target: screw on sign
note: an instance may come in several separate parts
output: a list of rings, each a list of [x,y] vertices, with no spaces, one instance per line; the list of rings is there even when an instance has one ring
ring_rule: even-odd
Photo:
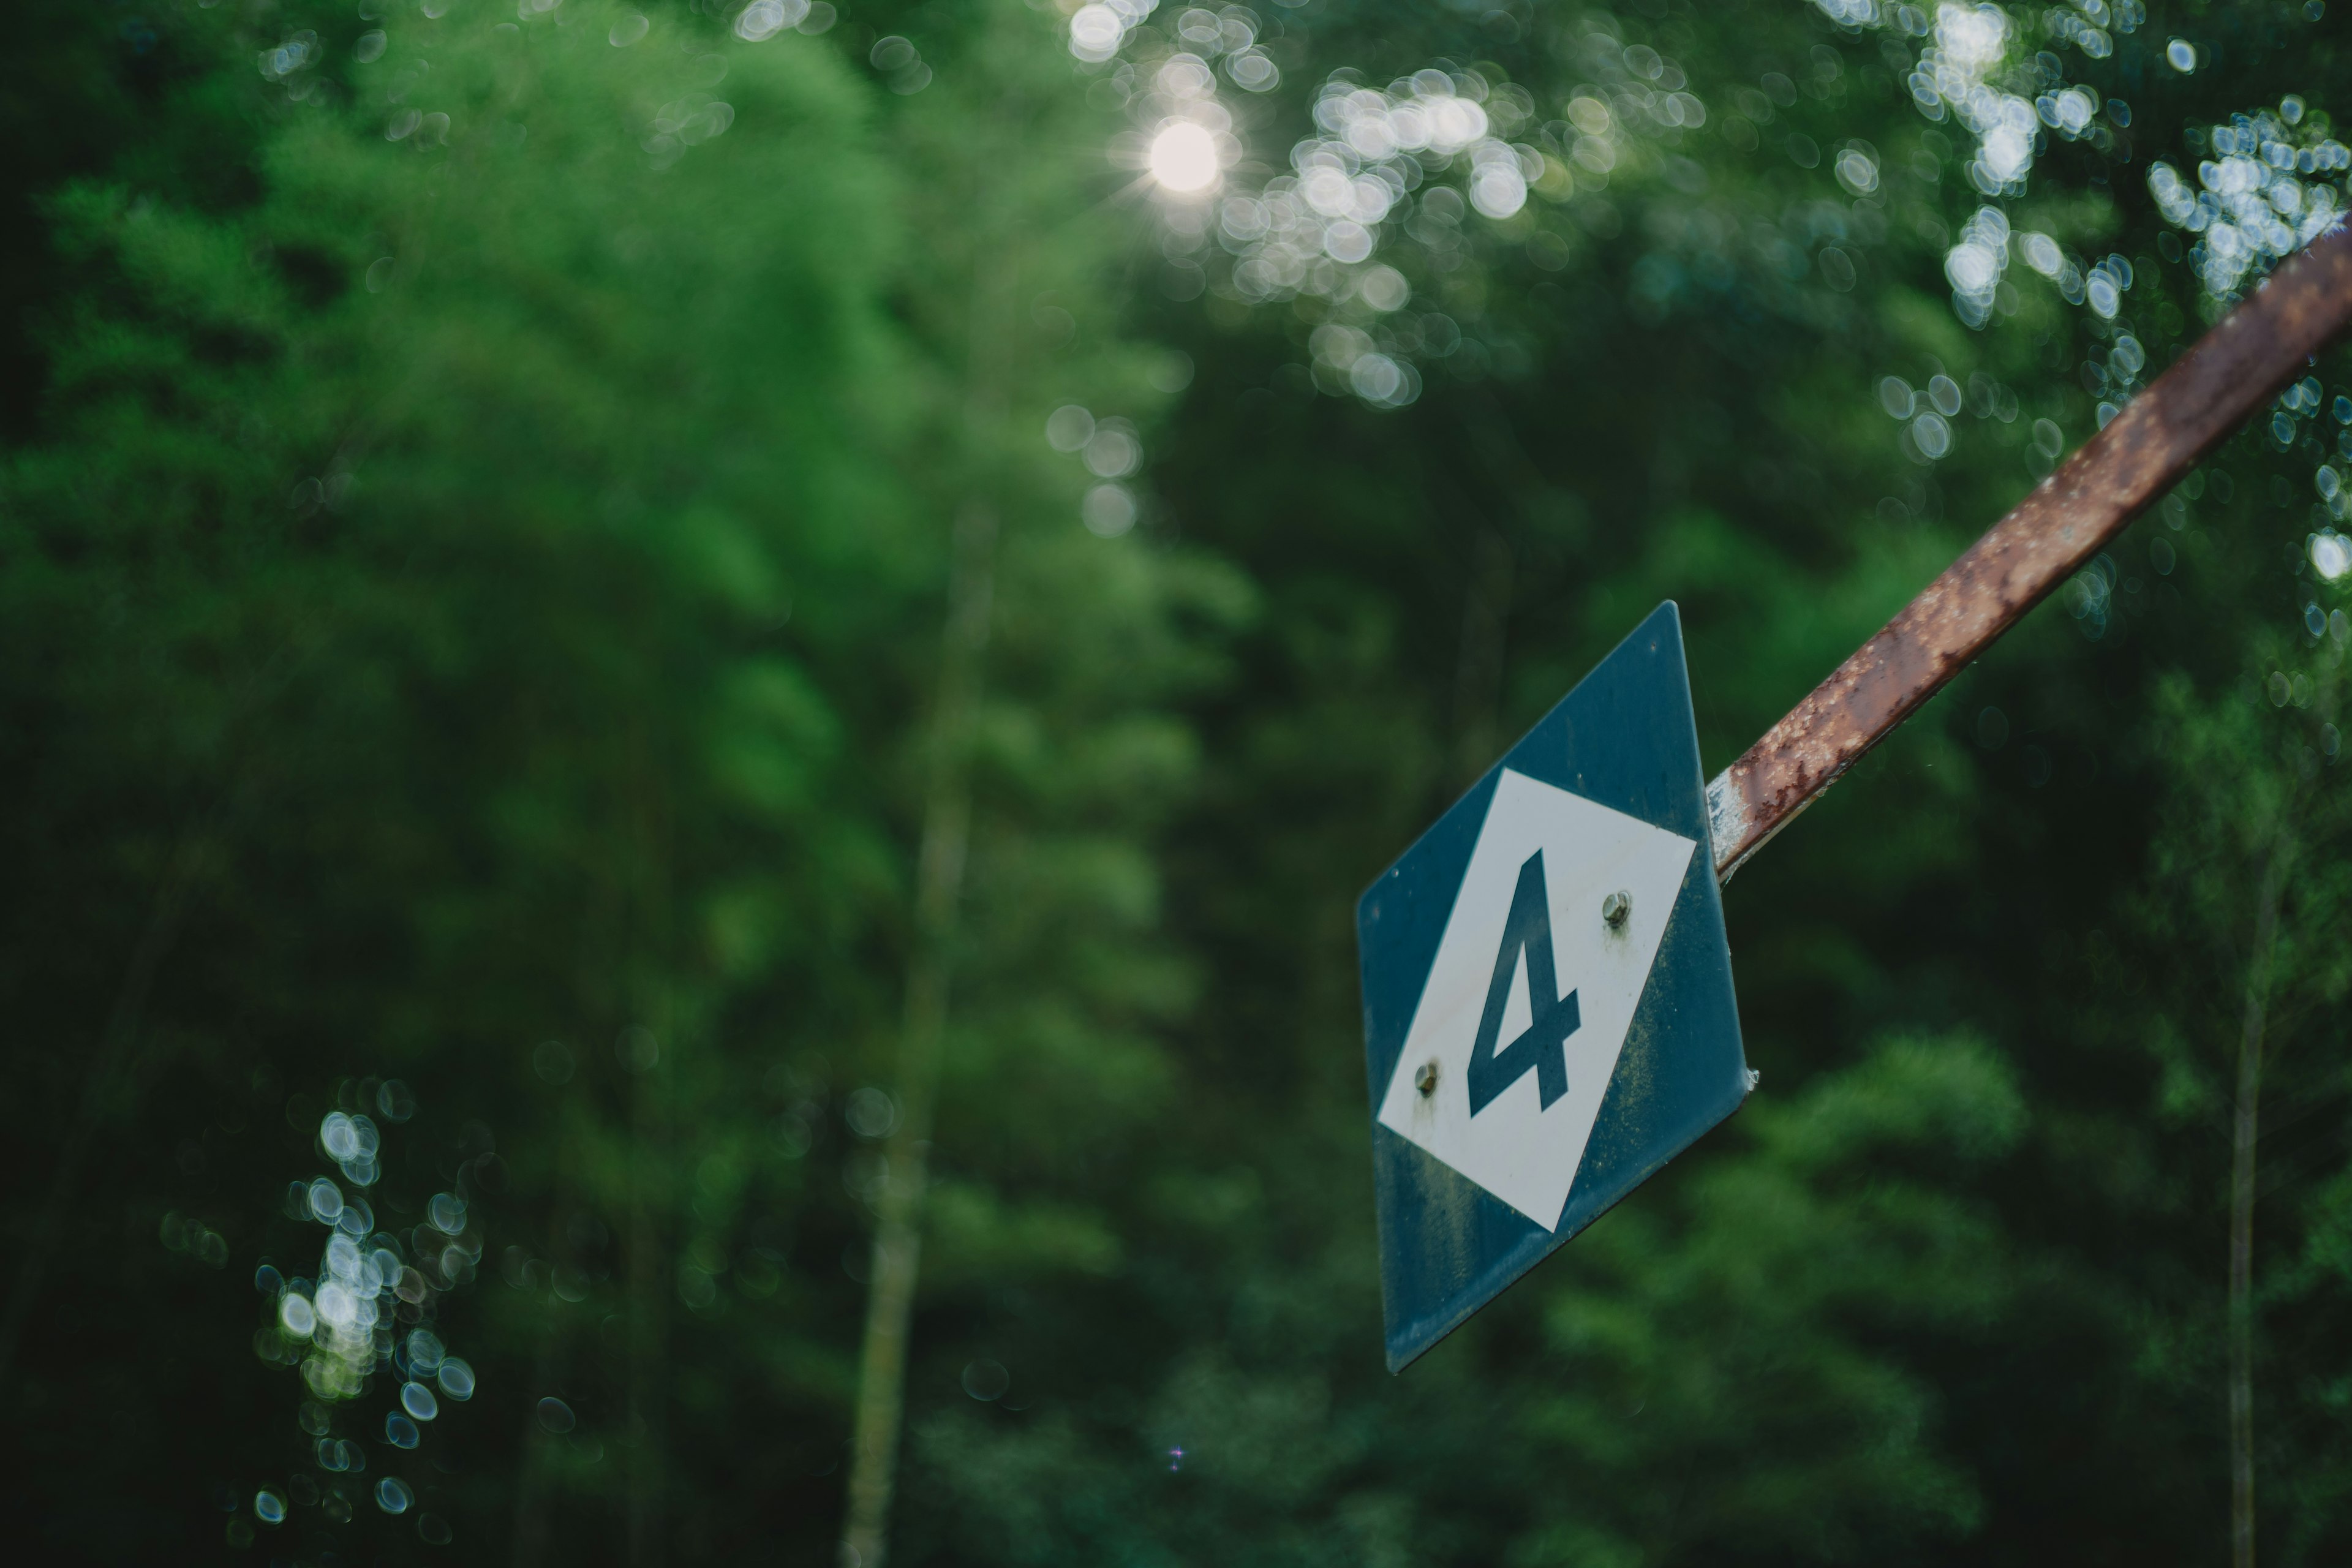
[[[1677,607],[1662,605],[1366,890],[1357,908],[1389,1365],[1401,1370],[1729,1114],[1757,1085],[1742,1052],[1719,890],[1735,871],[1867,752],[2152,504],[2352,321],[2352,230],[2323,235],[2235,309],[1723,773],[1702,785]]]

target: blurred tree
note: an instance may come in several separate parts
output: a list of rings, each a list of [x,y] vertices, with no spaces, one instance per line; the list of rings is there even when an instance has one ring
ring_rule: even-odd
[[[72,1150],[163,1149],[206,1123],[208,1195],[184,1194],[247,1265],[302,1247],[257,1206],[309,1174],[319,1113],[395,1070],[422,1090],[419,1129],[388,1130],[386,1209],[415,1221],[401,1184],[440,1179],[477,1221],[487,1296],[443,1315],[484,1339],[476,1355],[488,1415],[434,1428],[425,1458],[463,1456],[456,1475],[409,1478],[463,1535],[512,1530],[516,1561],[586,1549],[601,1526],[562,1498],[610,1499],[636,1562],[754,1541],[829,1497],[847,1394],[854,1283],[833,1266],[878,1193],[879,1166],[853,1144],[846,1190],[812,1185],[845,1137],[881,1136],[892,1112],[879,1089],[849,1094],[888,1035],[913,746],[958,473],[988,473],[1009,516],[1000,615],[1003,674],[982,718],[984,816],[976,854],[1003,863],[984,951],[1005,994],[1059,1012],[1066,1058],[1050,1090],[1095,1102],[1154,1075],[1093,1018],[1148,1017],[1181,995],[1181,975],[1152,954],[1149,862],[1137,837],[1182,778],[1185,735],[1154,710],[1202,678],[1204,630],[1243,611],[1236,585],[1077,524],[1084,470],[1041,435],[1057,399],[1133,397],[1157,363],[1100,335],[1077,362],[1025,363],[968,420],[946,389],[962,375],[970,275],[905,244],[898,161],[961,152],[909,133],[886,153],[870,140],[871,100],[823,42],[665,12],[382,19],[277,16],[247,91],[256,195],[225,214],[178,191],[79,186],[58,199],[60,243],[73,247],[80,282],[50,339],[58,369],[40,443],[7,479],[15,809],[25,864],[48,879],[14,907],[16,986],[63,1037],[120,991],[88,1089],[64,1070],[42,1091],[69,1111],[64,1166],[11,1315],[57,1367],[77,1358],[72,1300],[107,1266],[139,1279],[178,1264],[159,1251],[118,1258],[91,1211],[153,1178],[110,1156],[85,1182]],[[949,1208],[954,1235],[1034,1269],[1101,1265],[1106,1243],[1084,1215],[976,1184]],[[236,1384],[236,1443],[207,1461],[233,1493],[299,1462],[292,1394]],[[252,58],[243,21],[192,18],[192,49]],[[70,1381],[27,1388],[41,1419],[73,1420]],[[256,1102],[292,1147],[236,1142]],[[342,1529],[299,1507],[288,1526],[314,1550]],[[757,1420],[735,1413],[731,1366],[751,1365]],[[121,1457],[166,1476],[189,1457]]]
[[[842,1558],[875,1565],[886,1550],[925,1231],[936,1233],[934,1317],[988,1289],[1115,1268],[1118,1245],[1098,1205],[1096,1163],[1168,1110],[1157,1029],[1188,1002],[1192,979],[1158,934],[1159,876],[1148,849],[1193,772],[1193,737],[1166,706],[1218,673],[1217,643],[1250,612],[1247,585],[1210,563],[1170,554],[1126,482],[1145,459],[1138,424],[1189,363],[1123,340],[1109,279],[1118,231],[1084,205],[1100,121],[1068,88],[1052,31],[1022,7],[978,6],[914,43],[887,35],[868,52],[905,102],[890,132],[900,167],[918,171],[912,222],[930,237],[901,279],[907,324],[939,374],[916,444],[927,453],[921,489],[939,515],[957,517],[957,560],[927,746],[929,775],[902,1041],[892,1070],[898,1111],[868,1192],[877,1214]],[[973,859],[971,925],[959,919],[968,858]],[[935,1103],[948,1095],[935,1157]]]
[[[47,439],[16,463],[8,500],[19,830],[85,902],[18,907],[27,947],[56,942],[119,970],[121,907],[156,908],[83,1100],[87,1139],[125,1050],[180,1091],[141,1105],[134,1124],[244,1124],[247,1084],[273,1118],[286,1089],[389,1068],[423,1082],[452,1141],[463,1123],[501,1130],[467,1135],[456,1194],[478,1198],[504,1173],[509,1272],[547,1260],[585,1282],[504,1323],[518,1392],[533,1371],[625,1431],[625,1514],[641,1559],[658,1534],[677,1299],[692,1307],[702,1237],[678,1226],[698,1184],[725,1202],[752,1121],[702,1113],[744,1103],[731,1055],[774,1026],[761,1016],[871,932],[890,885],[889,827],[847,729],[887,718],[870,650],[921,596],[919,543],[887,480],[888,353],[871,282],[889,243],[884,170],[861,145],[856,89],[814,50],[742,52],[727,103],[711,97],[712,54],[615,48],[600,28],[405,20],[330,48],[292,16],[257,76],[256,200],[215,216],[163,192],[88,186],[62,198],[60,228],[89,281],[53,340],[58,374]],[[282,1184],[289,1150],[225,1148],[212,1206],[242,1256],[272,1246],[232,1198]],[[812,1032],[856,1027],[862,998],[835,985],[795,1011]],[[506,1401],[499,1418],[458,1441],[524,1450],[529,1401]],[[215,1461],[245,1470],[290,1455],[271,1420]],[[60,1034],[89,1033],[87,988],[51,990]],[[51,1363],[71,1310],[54,1297],[31,1327]],[[79,1192],[59,1186],[79,1216],[131,1172]],[[823,688],[851,646],[859,679],[840,694]],[[89,1220],[63,1273],[87,1289]],[[527,1538],[535,1518],[529,1465],[516,1516]],[[788,1195],[797,1168],[771,1159],[759,1166]]]
[[[1726,1252],[1822,1341],[1679,1430],[1656,1438],[1582,1393],[1656,1367],[1712,1369],[1763,1309],[1733,1289],[1696,1291],[1635,1348],[1609,1342],[1571,1364],[1542,1331],[1605,1258],[1613,1300],[1674,1301],[1696,1243],[1652,1230],[1723,1162],[1754,1183],[1821,1179],[1750,1115],[1393,1388],[1376,1379],[1346,900],[1485,760],[1662,595],[1684,601],[1706,746],[1726,760],[2166,362],[2252,273],[2222,288],[2147,175],[2153,147],[2184,162],[2273,139],[2327,179],[2334,34],[2300,11],[2217,17],[2182,65],[2137,10],[1663,5],[1611,13],[1358,6],[1152,16],[1072,40],[1103,57],[1093,92],[1154,127],[1229,117],[1244,151],[1203,216],[1167,195],[1160,273],[1201,373],[1160,476],[1180,521],[1247,566],[1269,605],[1234,697],[1207,713],[1210,784],[1178,862],[1178,910],[1217,976],[1190,1032],[1185,1092],[1216,1107],[1189,1173],[1139,1192],[1130,1226],[1163,1237],[1120,1309],[1068,1307],[1047,1374],[1090,1392],[1024,1433],[970,1410],[931,1430],[957,1537],[1035,1562],[1067,1552],[1564,1558],[1633,1545],[1650,1557],[2137,1556],[2225,1541],[2230,1510],[2218,1317],[2228,1173],[2163,1116],[2148,945],[2126,955],[2161,805],[2187,782],[2154,741],[2163,677],[2231,682],[2258,624],[2341,657],[2307,534],[2335,527],[2317,376],[1822,805],[1731,890],[1750,1048],[1772,1097],[1874,1082],[1876,1039],[1981,1039],[2031,1114],[1968,1160],[1937,1159],[1937,1083],[1889,1126],[1870,1170],[1923,1161],[1924,1213],[1972,1217],[1979,1242],[1949,1254],[1965,1310],[1874,1276],[1892,1315],[1865,1325],[1792,1276],[1788,1257],[1906,1258],[1902,1211],[1813,1209],[1788,1231],[1727,1226]],[[1526,182],[1523,205],[1478,205],[1479,156],[1395,156],[1378,113],[1471,99]],[[1681,1443],[1743,1431],[1760,1404],[1790,1415],[1789,1433],[1727,1451],[1722,1487],[1702,1487]],[[1598,1500],[1561,1478],[1619,1448],[1646,1453],[1659,1511],[1633,1474]],[[2020,143],[1989,150],[1962,98],[2035,117]],[[1077,1321],[1101,1315],[1151,1328],[1089,1359]],[[2321,213],[2343,197],[2307,180],[2269,210]],[[1255,99],[1253,51],[1280,67],[1283,91]],[[1845,1454],[1902,1457],[1881,1471],[1835,1468]]]
[[[2258,1518],[2257,1363],[2264,1303],[2315,1305],[2325,1270],[2257,1268],[2257,1257],[2284,1259],[2330,1246],[2331,1218],[2324,1200],[2315,1216],[2272,1209],[2284,1237],[2258,1235],[2257,1201],[2335,1163],[2338,1151],[2298,1137],[2263,1165],[2264,1110],[2282,1131],[2329,1105],[2347,1086],[2344,1066],[2325,1047],[2336,1042],[2335,1013],[2352,977],[2338,935],[2347,923],[2346,798],[2326,762],[2338,742],[2341,647],[2291,647],[2259,626],[2248,639],[2253,662],[2240,690],[2201,703],[2179,678],[2159,688],[2160,739],[2171,785],[2155,848],[2147,940],[2168,958],[2162,1019],[2150,1038],[2165,1066],[2168,1119],[2193,1124],[2226,1112],[2229,1130],[2227,1294],[2220,1322],[2226,1365],[2233,1562],[2254,1562]],[[2334,1524],[2332,1466],[2290,1479],[2289,1541],[2305,1551]],[[2304,1449],[2336,1421],[2285,1390],[2276,1402],[2293,1436],[2268,1446],[2274,1454]]]

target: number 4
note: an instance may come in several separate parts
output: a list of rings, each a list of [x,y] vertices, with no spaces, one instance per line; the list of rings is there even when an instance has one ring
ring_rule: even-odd
[[[1541,850],[1522,864],[1466,1073],[1471,1114],[1475,1116],[1530,1069],[1537,1074],[1541,1106],[1547,1110],[1569,1091],[1564,1044],[1581,1025],[1576,991],[1556,996],[1557,979]],[[1496,1047],[1503,1016],[1521,956],[1525,958],[1532,1017],[1529,1026],[1499,1053]]]

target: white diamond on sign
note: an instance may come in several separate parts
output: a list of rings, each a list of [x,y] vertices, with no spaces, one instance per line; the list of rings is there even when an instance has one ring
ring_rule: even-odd
[[[1696,842],[1507,768],[1503,769],[1376,1120],[1549,1231],[1558,1226]]]

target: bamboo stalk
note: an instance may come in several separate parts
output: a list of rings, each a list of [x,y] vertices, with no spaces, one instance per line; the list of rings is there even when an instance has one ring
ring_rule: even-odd
[[[870,1292],[854,1426],[843,1568],[878,1568],[884,1560],[901,1424],[908,1347],[920,1258],[920,1213],[927,1180],[929,1137],[950,1001],[952,951],[967,850],[971,811],[969,758],[990,625],[997,528],[992,512],[975,505],[959,520],[939,691],[930,740],[930,772],[919,870],[916,946],[909,970],[898,1081],[899,1114],[887,1143],[872,1258]]]
[[[2229,1425],[2231,1491],[2231,1568],[2255,1568],[2252,1382],[2252,1234],[2264,1038],[2286,848],[2276,843],[2266,860],[2258,899],[2254,943],[2250,954],[2233,1121],[2229,1252]]]

